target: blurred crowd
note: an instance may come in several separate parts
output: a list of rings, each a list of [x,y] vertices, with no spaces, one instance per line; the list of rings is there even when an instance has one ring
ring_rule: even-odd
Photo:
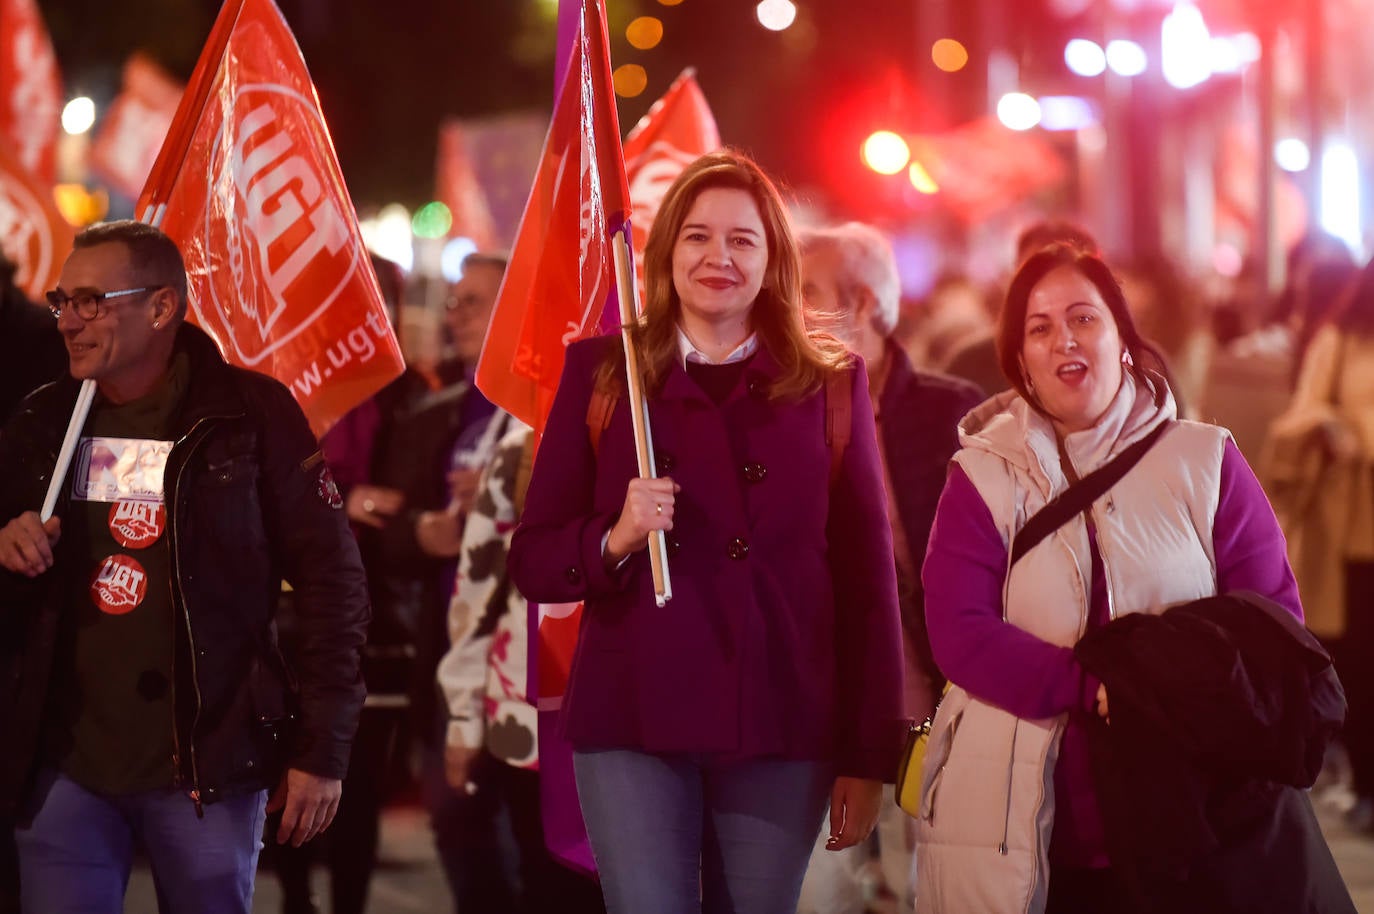
[[[530,476],[531,431],[488,401],[474,383],[474,371],[507,263],[504,252],[486,251],[469,256],[438,308],[426,307],[427,283],[374,256],[373,263],[403,343],[438,331],[445,345],[412,344],[407,372],[345,417],[322,441],[367,568],[373,613],[363,668],[369,690],[337,819],[323,840],[301,848],[273,847],[263,858],[283,884],[284,913],[366,911],[369,879],[377,861],[379,814],[389,802],[421,802],[430,811],[437,853],[460,913],[604,910],[594,879],[559,866],[547,852],[541,823],[536,714],[526,695],[527,619],[504,563]],[[1161,257],[1108,256],[1142,337],[1161,353],[1180,416],[1225,427],[1259,476],[1282,524],[1310,628],[1332,652],[1350,704],[1342,751],[1330,765],[1351,825],[1374,833],[1374,534],[1374,265],[1361,265],[1342,241],[1313,232],[1289,251],[1282,291],[1272,298],[1252,274],[1193,276]],[[1089,228],[1053,220],[1026,227],[1000,281],[982,282],[954,269],[929,278],[920,297],[884,292],[896,304],[883,337],[848,330],[847,344],[862,354],[943,383],[950,408],[935,492],[954,448],[957,415],[1007,388],[994,332],[1010,278],[1021,261],[1053,242],[1098,252]],[[912,823],[893,808],[890,791],[876,834],[841,861],[825,856],[822,833],[799,908],[811,914],[856,914],[885,898],[912,905]],[[65,354],[49,317],[18,294],[9,267],[0,272],[0,362],[6,365],[0,408],[8,415],[24,392],[65,369]],[[856,229],[831,226],[803,232],[804,293],[815,319],[846,338],[845,301],[825,301],[826,289],[853,290],[834,275],[852,267],[842,250]],[[894,511],[899,585],[916,588],[934,506],[910,508],[897,493]],[[931,674],[929,638],[919,627],[906,630],[909,714],[929,715],[943,682]],[[309,872],[314,864],[329,868],[330,903],[313,894]],[[283,593],[282,638],[290,649],[290,593]],[[906,470],[889,461],[887,485],[901,491]],[[858,244],[886,245],[878,232],[860,226]],[[880,433],[902,421],[899,414],[879,412]],[[912,671],[923,671],[921,687],[911,693]],[[860,278],[871,291],[884,281]]]

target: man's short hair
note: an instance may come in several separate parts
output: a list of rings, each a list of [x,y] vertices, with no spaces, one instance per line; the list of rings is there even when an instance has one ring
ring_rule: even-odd
[[[1057,244],[1066,245],[1091,256],[1101,258],[1101,252],[1098,243],[1091,233],[1081,226],[1066,220],[1043,220],[1034,223],[1027,227],[1019,234],[1016,244],[1016,267],[1020,266],[1032,255],[1047,247]]]
[[[494,251],[490,252],[474,252],[467,255],[461,263],[464,270],[474,266],[487,266],[495,268],[504,274],[509,262],[509,253],[501,251]]]
[[[74,249],[84,249],[106,244],[117,243],[125,246],[133,269],[140,282],[173,288],[178,304],[175,320],[184,320],[187,308],[187,283],[185,265],[181,253],[172,239],[155,227],[133,220],[117,220],[92,225],[78,233],[74,241]]]
[[[892,334],[898,320],[901,294],[900,279],[893,249],[886,235],[871,225],[858,222],[849,222],[837,226],[804,231],[799,239],[803,257],[819,250],[833,250],[839,255],[838,278],[841,288],[841,296],[848,308],[853,306],[850,290],[863,287],[873,295],[877,304],[875,327],[884,338]]]

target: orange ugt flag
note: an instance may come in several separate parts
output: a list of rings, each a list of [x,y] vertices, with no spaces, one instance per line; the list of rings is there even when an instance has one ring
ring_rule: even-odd
[[[49,188],[40,182],[9,153],[5,144],[0,144],[0,249],[18,268],[16,282],[29,298],[39,300],[44,292],[55,285],[63,263],[72,246],[73,230],[56,208]]]
[[[602,313],[614,295],[614,265],[610,236],[624,229],[631,209],[611,79],[604,13],[600,0],[586,0],[568,71],[556,102],[543,153],[489,327],[476,375],[477,386],[491,400],[540,432],[556,391],[567,343],[601,332]]]
[[[10,151],[17,160],[45,186],[53,184],[55,173],[55,153],[62,103],[62,83],[49,35],[34,0],[0,0],[0,146]]]
[[[140,215],[156,222],[179,244],[187,264],[192,319],[214,338],[229,361],[275,376],[292,390],[318,434],[397,375],[404,367],[361,236],[313,85],[294,38],[272,0],[229,0],[221,11],[139,203]]]

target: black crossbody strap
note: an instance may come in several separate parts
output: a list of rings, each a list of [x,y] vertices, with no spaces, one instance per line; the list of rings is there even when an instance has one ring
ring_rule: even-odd
[[[1160,424],[1144,438],[1129,447],[1108,463],[1077,482],[1049,502],[1026,522],[1013,539],[1009,568],[1034,547],[1073,517],[1086,509],[1126,474],[1144,455],[1174,422],[1167,421]]]

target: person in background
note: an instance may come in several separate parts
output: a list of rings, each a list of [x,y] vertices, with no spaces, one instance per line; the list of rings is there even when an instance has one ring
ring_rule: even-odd
[[[917,911],[1112,912],[1133,910],[1126,886],[1108,856],[1100,804],[1090,768],[1086,734],[1094,717],[1107,715],[1110,697],[1073,655],[1076,642],[1114,617],[1133,612],[1158,613],[1175,604],[1245,589],[1272,600],[1301,620],[1302,608],[1277,521],[1255,476],[1224,428],[1177,420],[1174,400],[1163,375],[1145,368],[1151,357],[1114,276],[1102,260],[1078,247],[1057,244],[1031,255],[1012,279],[998,327],[998,354],[1009,389],[966,416],[960,428],[961,443],[938,507],[923,571],[932,652],[952,685],[936,715],[925,762],[923,815],[917,820]],[[1027,520],[1076,482],[1157,431],[1152,447],[1109,492],[1011,564],[1010,545]]]
[[[333,472],[367,572],[373,612],[361,663],[367,693],[335,822],[323,842],[269,848],[268,855],[282,886],[282,914],[313,914],[318,908],[311,890],[310,865],[322,855],[329,870],[330,908],[334,914],[360,914],[365,910],[377,856],[381,810],[387,795],[399,733],[406,716],[416,652],[413,620],[397,616],[393,594],[381,587],[388,579],[379,554],[379,529],[405,506],[403,486],[411,470],[407,455],[394,454],[391,446],[397,422],[430,390],[424,377],[408,366],[399,377],[345,415],[321,437],[321,451]],[[405,276],[398,265],[373,254],[371,258],[393,332],[396,327]],[[298,650],[290,593],[284,595],[282,639],[289,656]]]
[[[6,750],[0,763],[0,813],[15,814],[24,911],[118,911],[122,904],[136,845],[148,854],[163,912],[248,914],[267,813],[282,811],[274,840],[300,845],[324,831],[334,818],[364,695],[358,660],[369,617],[365,576],[336,486],[303,413],[285,386],[265,376],[228,365],[208,336],[187,322],[186,269],[174,242],[152,226],[123,220],[82,230],[48,300],[69,353],[69,376],[32,393],[0,433],[0,606],[0,676],[6,683],[0,721]],[[53,516],[44,522],[38,512],[82,381],[94,381],[96,395]],[[120,455],[120,467],[151,451],[165,460],[154,489],[126,470],[109,486],[98,485],[82,457],[99,446]],[[303,648],[292,670],[276,644],[275,618],[283,577],[293,586]]]
[[[66,349],[51,315],[28,300],[16,283],[16,266],[0,252],[0,364],[5,368],[0,374],[0,424],[8,419],[21,399],[36,388],[62,376],[67,366]]]
[[[67,360],[62,338],[49,314],[29,301],[16,284],[17,267],[0,252],[0,364],[6,367],[0,379],[0,424],[7,420],[21,399],[34,389],[61,376],[65,372]],[[0,815],[0,914],[19,914],[18,862],[11,825]]]
[[[389,590],[397,618],[405,620],[416,647],[409,692],[411,725],[418,745],[421,795],[429,812],[439,858],[459,909],[487,910],[489,885],[501,882],[501,875],[486,864],[498,853],[498,834],[468,827],[474,816],[469,807],[486,803],[488,798],[449,788],[444,773],[443,747],[448,717],[438,698],[434,674],[448,646],[446,615],[456,573],[464,519],[471,506],[479,473],[493,455],[503,421],[496,409],[474,385],[475,370],[507,261],[504,253],[470,253],[446,303],[447,324],[453,346],[453,358],[440,366],[448,385],[420,399],[398,419],[386,450],[392,487],[400,493],[401,506],[376,530],[378,566],[384,570],[377,584]]]
[[[1329,644],[1349,705],[1343,734],[1356,802],[1346,815],[1350,825],[1363,831],[1374,831],[1374,672],[1369,663],[1374,654],[1374,264],[1373,260],[1351,278],[1309,336],[1292,400],[1272,426],[1262,473],[1280,513],[1311,630]]]
[[[444,753],[448,786],[472,798],[462,809],[471,815],[461,825],[473,833],[472,868],[487,873],[480,891],[458,899],[458,911],[479,909],[497,914],[539,914],[553,910],[570,914],[603,914],[605,909],[596,880],[559,865],[545,844],[540,788],[537,712],[527,693],[529,634],[527,601],[510,582],[505,560],[524,499],[533,442],[533,430],[501,411],[496,418],[506,430],[482,475],[464,526],[458,574],[449,610],[449,649],[438,666],[438,681],[449,711]],[[509,880],[499,848],[482,840],[497,832],[501,810],[507,811],[518,852],[517,880]]]
[[[609,912],[793,914],[817,827],[828,808],[830,845],[838,850],[865,841],[879,816],[883,781],[894,777],[903,737],[901,628],[881,466],[864,365],[833,339],[804,329],[797,247],[782,200],[769,178],[745,156],[728,150],[705,155],[687,167],[667,191],[647,242],[645,317],[630,330],[640,356],[660,478],[638,476],[619,336],[571,344],[508,559],[512,583],[531,601],[587,603],[562,715],[573,748],[578,793]],[[674,594],[666,608],[657,608],[646,542],[656,530],[666,533]],[[588,408],[594,396],[613,398],[613,411],[596,448],[589,437]],[[828,415],[847,408],[850,437],[841,454],[825,436]]]
[[[921,722],[932,714],[944,681],[932,659],[926,630],[920,568],[949,459],[958,448],[957,422],[983,399],[982,391],[967,381],[913,370],[908,355],[890,338],[897,319],[900,281],[890,242],[875,228],[858,222],[803,233],[801,238],[803,294],[814,324],[828,328],[865,362],[888,503],[903,629],[905,700],[904,715]],[[801,914],[840,914],[863,911],[861,873],[868,856],[866,846],[835,852],[826,850],[823,830],[802,886]],[[902,905],[909,908],[914,900],[911,871],[913,845],[908,834],[910,821],[886,788],[878,828],[880,857],[885,881]]]

